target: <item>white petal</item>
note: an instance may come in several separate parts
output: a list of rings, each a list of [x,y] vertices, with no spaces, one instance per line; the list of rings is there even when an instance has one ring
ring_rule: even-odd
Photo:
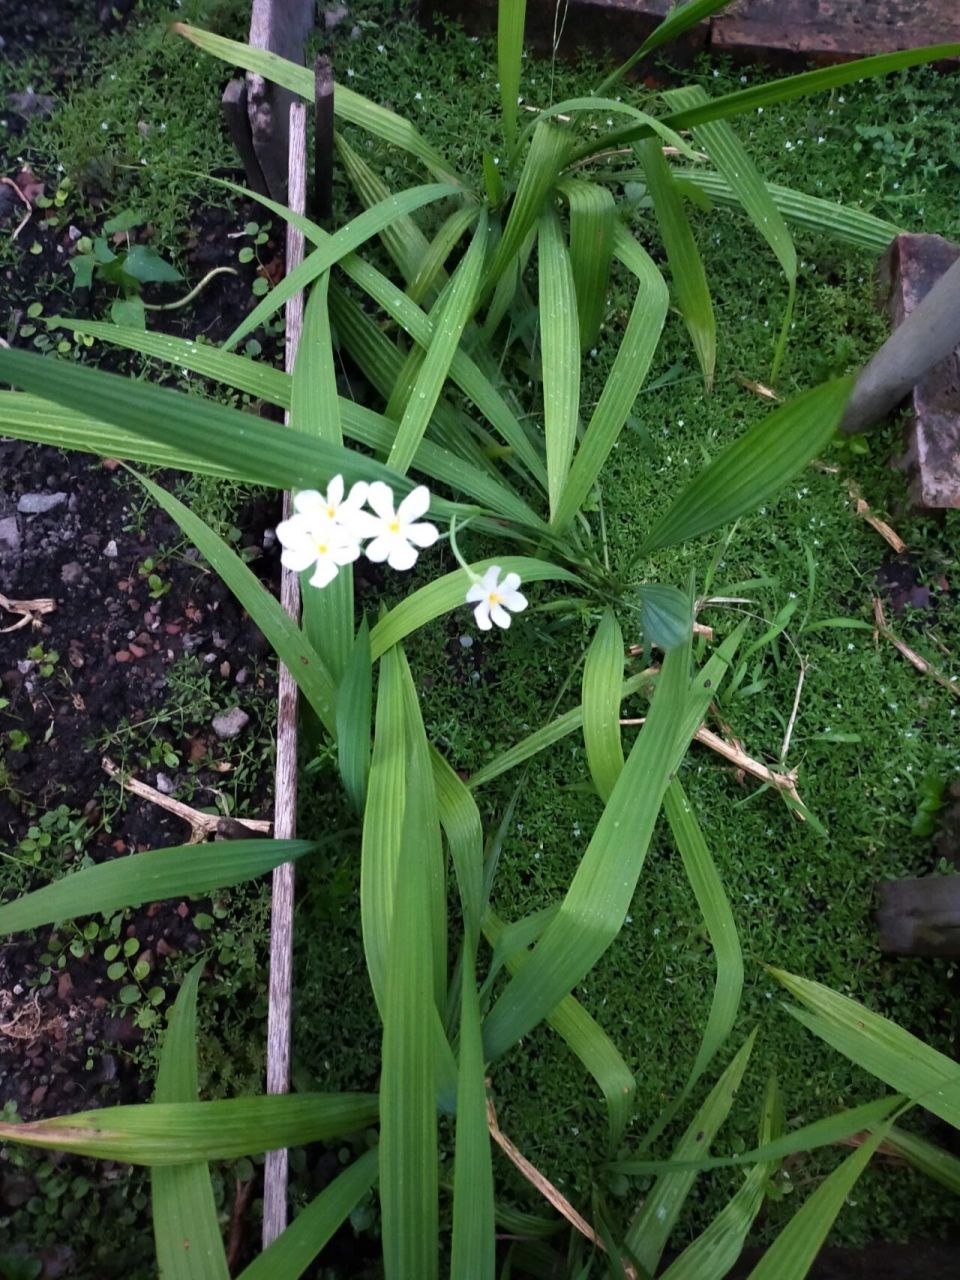
[[[492,623],[490,617],[490,610],[489,603],[484,599],[475,609],[474,614],[477,625],[482,631],[488,631],[492,629]]]
[[[493,622],[498,626],[504,629],[510,628],[511,620],[510,614],[499,604],[492,604],[490,611]]]
[[[366,498],[369,505],[382,520],[389,522],[395,518],[392,488],[383,481],[376,481],[370,484]]]
[[[355,538],[375,538],[384,531],[385,521],[367,511],[357,510],[345,505],[340,508],[338,515],[338,524],[341,530]]]
[[[488,593],[481,583],[474,583],[469,588],[465,597],[465,602],[469,604],[484,600]]]
[[[297,546],[285,548],[281,555],[281,564],[286,568],[297,573],[309,568],[317,558],[315,547]]]
[[[338,571],[337,565],[327,558],[318,561],[315,572],[309,580],[310,585],[318,588],[322,588],[329,585],[337,575]]]
[[[392,549],[388,557],[388,565],[396,571],[406,571],[413,567],[417,559],[417,550],[412,545],[401,538],[394,538]]]
[[[497,590],[498,582],[500,571],[500,566],[496,565],[492,565],[485,572],[481,580],[481,584],[485,593],[489,594]]]
[[[359,557],[360,551],[359,543],[353,541],[349,541],[332,547],[330,554],[330,559],[337,565],[346,565],[352,563]]]
[[[344,491],[344,481],[342,475],[336,475],[331,480],[327,488],[326,500],[328,505],[335,508],[339,506],[343,499]]]
[[[504,606],[513,612],[521,612],[527,607],[528,601],[526,597],[518,591],[511,591],[509,592],[501,591],[501,599]]]
[[[500,589],[501,594],[505,596],[516,592],[521,584],[521,580],[520,575],[515,572],[510,572],[505,577]]]
[[[278,523],[276,527],[276,535],[282,546],[294,546],[312,539],[311,528],[314,522],[308,517],[300,513]]]
[[[419,548],[426,548],[432,546],[440,536],[439,531],[431,522],[421,522],[405,526],[403,536]]]
[[[401,523],[408,523],[416,520],[428,511],[430,503],[430,496],[429,489],[423,484],[413,489],[401,502],[397,512],[397,517]]]
[[[390,535],[380,534],[367,545],[365,552],[368,559],[376,563],[386,561],[394,545],[394,540]]]
[[[358,481],[352,486],[344,504],[349,508],[359,509],[367,500],[369,489],[368,483],[364,481]]]
[[[323,496],[317,490],[302,490],[294,495],[293,505],[296,512],[306,515],[311,515],[323,510],[326,504]]]

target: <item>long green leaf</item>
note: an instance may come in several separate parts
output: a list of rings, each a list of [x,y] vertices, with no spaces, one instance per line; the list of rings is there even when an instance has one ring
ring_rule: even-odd
[[[165,1280],[228,1280],[229,1275],[209,1172],[205,1161],[175,1166],[158,1166],[151,1170],[152,1217],[158,1268]],[[190,970],[182,984],[171,1013],[159,1060],[155,1098],[158,1103],[196,1102],[198,1091],[196,1052],[196,1001],[198,985],[204,966],[202,960]]]
[[[380,619],[371,632],[371,652],[374,660],[378,659],[385,651],[429,622],[458,607],[466,607],[465,599],[470,580],[461,569],[437,579],[412,593]],[[550,580],[573,583],[580,581],[573,573],[549,562],[522,556],[499,556],[473,563],[469,566],[472,573],[479,577],[493,564],[499,565],[504,573],[517,572],[524,583]]]
[[[144,487],[193,542],[260,629],[331,736],[336,734],[336,691],[331,677],[320,657],[307,641],[302,631],[236,552],[199,517],[177,499],[144,476],[137,476]]]
[[[853,381],[847,377],[828,382],[801,394],[749,429],[744,435],[725,450],[696,477],[657,523],[644,541],[641,551],[645,555],[664,547],[689,540],[736,519],[762,504],[772,496],[827,444],[838,427]]]
[[[631,1224],[625,1242],[638,1263],[650,1273],[655,1271],[678,1216],[693,1186],[697,1175],[687,1170],[662,1174],[644,1200],[642,1208]],[[678,1161],[690,1160],[707,1151],[729,1112],[750,1057],[756,1035],[756,1028],[735,1056],[707,1097],[678,1143],[673,1158]]]
[[[493,1172],[486,1109],[486,1094],[480,1012],[476,983],[474,951],[478,935],[469,931],[465,942],[461,986],[460,1054],[456,1128],[451,1275],[466,1280],[492,1280],[496,1273],[496,1245]]]
[[[707,1227],[662,1274],[661,1280],[722,1280],[738,1259],[750,1230],[764,1202],[768,1185],[778,1166],[778,1161],[756,1164],[731,1199]],[[776,1077],[770,1076],[762,1110],[758,1136],[761,1147],[778,1136],[782,1127],[782,1115]]]
[[[479,809],[470,791],[450,765],[436,750],[432,749],[431,756],[439,819],[446,837],[459,890],[465,930],[468,937],[478,938],[483,914],[483,833]]]
[[[547,1022],[560,1036],[596,1082],[606,1102],[608,1118],[608,1144],[611,1152],[618,1148],[633,1112],[636,1090],[636,1080],[613,1041],[575,997],[567,994],[547,1016]],[[484,934],[497,953],[515,925],[505,926],[489,909],[484,919]],[[517,973],[528,960],[524,950],[507,953],[505,961],[511,973]],[[545,926],[542,920],[538,925],[538,935]],[[557,913],[551,910],[548,919]]]
[[[691,338],[703,374],[707,393],[712,389],[716,362],[716,322],[703,262],[678,189],[658,141],[649,139],[638,144],[637,151],[646,173],[648,191],[652,200],[672,277],[676,301]]]
[[[443,199],[457,191],[450,183],[436,183],[412,188],[389,197],[365,211],[328,238],[321,246],[313,251],[264,297],[234,330],[224,345],[225,350],[232,348],[267,320],[289,300],[338,261],[375,235],[380,233],[392,223],[427,204]]]
[[[693,809],[678,779],[674,777],[665,794],[665,812],[714,951],[717,971],[711,1007],[693,1068],[679,1100],[688,1096],[730,1034],[738,1011],[743,985],[743,958],[736,926],[729,901]]]
[[[508,149],[512,150],[516,144],[518,103],[526,10],[526,0],[499,0],[498,19],[498,66],[504,134]]]
[[[365,616],[359,628],[337,692],[336,715],[336,734],[339,771],[346,791],[356,811],[361,814],[364,809],[371,754],[372,672],[368,624]]]
[[[362,1093],[264,1095],[205,1102],[129,1105],[78,1113],[24,1124],[0,1123],[0,1140],[28,1146],[147,1166],[176,1165],[190,1162],[228,1159],[350,1135],[376,1122],[378,1111],[377,1096]]]
[[[955,1062],[888,1019],[874,1013],[858,1002],[820,984],[774,968],[769,971],[806,1009],[787,1007],[790,1014],[854,1063],[955,1127],[960,1128],[960,1068]]]
[[[677,3],[662,21],[631,56],[599,84],[595,92],[598,96],[604,94],[626,74],[630,71],[637,62],[665,44],[673,40],[690,28],[729,4],[731,0],[688,0],[688,3]]]
[[[418,305],[422,305],[433,293],[445,274],[445,264],[449,256],[464,235],[476,221],[482,211],[479,206],[465,205],[449,215],[432,240],[417,266],[415,274],[407,289],[408,297]]]
[[[458,181],[454,172],[436,149],[405,119],[338,83],[334,97],[334,112],[340,119],[357,125],[385,141],[392,147],[405,151],[421,160],[431,172],[442,180]],[[271,52],[227,39],[180,22],[172,24],[172,29],[205,51],[232,65],[241,67],[289,89],[311,103],[315,100],[314,70],[288,61]]]
[[[570,213],[570,256],[576,293],[581,352],[587,350],[596,341],[605,311],[617,216],[613,195],[607,187],[578,180],[570,180],[560,184],[560,190],[568,201]]]
[[[194,898],[262,875],[283,863],[303,856],[319,847],[314,841],[254,839],[213,844],[189,845],[125,856],[74,872],[47,886],[0,906],[0,935],[11,934],[86,915],[109,914],[121,909],[174,897]]]
[[[675,130],[688,129],[708,121],[729,118],[754,111],[759,106],[766,106],[919,65],[960,57],[960,44],[939,44],[869,57],[783,78],[711,99],[710,103],[663,117],[661,123]],[[651,126],[640,124],[592,139],[577,149],[570,158],[573,163],[601,150],[608,151],[652,134]]]
[[[670,772],[676,767],[681,742],[679,728],[689,688],[689,644],[668,652],[648,715],[555,919],[548,925],[528,961],[501,994],[487,1018],[484,1039],[487,1057],[496,1058],[539,1022],[580,982],[610,945],[623,925],[643,864]]]
[[[604,802],[608,801],[624,765],[619,716],[623,678],[624,648],[622,632],[613,610],[608,607],[604,613],[585,660],[582,684],[583,729],[587,762],[594,785]]]
[[[632,310],[612,367],[573,461],[554,518],[557,527],[564,528],[573,519],[592,489],[625,423],[648,371],[660,338],[669,302],[668,290],[662,276],[648,255],[625,228],[619,222],[614,229],[614,249],[618,258],[637,278],[637,291]]]
[[[827,234],[838,240],[875,253],[882,253],[903,228],[853,206],[845,206],[772,183],[766,182],[766,187],[775,205],[786,221],[807,230]],[[700,168],[674,170],[675,181],[681,188],[686,184],[696,187],[718,205],[734,208],[741,207],[740,195],[721,174]],[[629,174],[620,174],[622,180],[628,180]]]
[[[381,1082],[381,1138],[380,1183],[385,1273],[389,1280],[417,1276],[428,1280],[438,1274],[438,1239],[437,1073],[435,1029],[438,1016],[437,995],[445,991],[445,904],[440,841],[432,769],[413,682],[400,647],[389,655],[395,673],[391,701],[384,705],[383,716],[398,715],[406,756],[405,795],[389,930]]]
[[[328,308],[329,271],[320,277],[307,299],[302,329],[292,376],[289,426],[311,437],[342,447],[343,441]],[[301,575],[302,626],[308,641],[320,656],[334,684],[339,685],[352,650],[354,629],[353,566],[342,566],[335,579],[322,590],[309,586],[310,570]]]
[[[625,1158],[612,1161],[608,1166],[611,1171],[637,1176],[654,1173],[688,1171],[695,1172],[723,1168],[744,1167],[752,1164],[778,1161],[792,1155],[843,1142],[864,1130],[887,1120],[906,1101],[902,1095],[893,1095],[844,1111],[801,1127],[758,1148],[728,1157],[713,1157],[696,1160],[670,1161]]]
[[[474,303],[483,268],[487,236],[487,220],[484,212],[481,216],[470,246],[446,289],[439,299],[431,316],[433,335],[398,428],[395,440],[387,461],[388,465],[402,475],[412,463],[441,393],[466,325],[474,309]]]
[[[558,216],[551,210],[544,214],[539,223],[539,261],[538,268],[540,339],[541,343],[544,426],[550,511],[553,520],[568,473],[576,441],[579,416],[580,386],[580,355],[578,335],[577,301],[570,256],[563,240]]]
[[[915,1134],[893,1126],[885,1138],[885,1146],[907,1161],[914,1169],[942,1185],[955,1194],[960,1194],[960,1158]]]
[[[887,1135],[891,1121],[881,1127],[825,1180],[794,1215],[750,1275],[747,1280],[802,1280],[807,1274],[836,1219],[859,1178],[878,1147]]]
[[[298,1214],[289,1227],[261,1254],[240,1273],[239,1280],[297,1280],[314,1260],[346,1218],[364,1197],[377,1179],[379,1151],[375,1148],[364,1153],[341,1173]]]

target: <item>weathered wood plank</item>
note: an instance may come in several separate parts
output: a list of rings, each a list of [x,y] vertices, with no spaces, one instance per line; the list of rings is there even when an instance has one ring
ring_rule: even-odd
[[[249,72],[246,77],[248,111],[254,148],[270,194],[276,200],[287,203],[287,164],[290,107],[294,100],[292,92]],[[249,40],[251,46],[271,51],[291,61],[303,63],[306,37],[314,24],[314,0],[253,0]]]
[[[898,955],[960,956],[960,875],[884,881],[878,885],[879,907],[877,914],[880,951]]]

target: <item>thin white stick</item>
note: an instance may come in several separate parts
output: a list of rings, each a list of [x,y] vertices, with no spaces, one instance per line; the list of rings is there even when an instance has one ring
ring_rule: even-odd
[[[273,870],[267,1058],[267,1092],[286,1093],[289,1087],[292,987],[294,863],[286,863]],[[295,836],[297,793],[297,687],[287,668],[281,664],[279,674],[275,807],[275,838],[282,839]],[[267,1153],[264,1178],[263,1245],[266,1249],[287,1226],[288,1151],[284,1149]],[[289,208],[303,215],[306,207],[306,108],[301,102],[290,106],[288,192]],[[285,367],[288,373],[292,372],[303,323],[304,304],[302,291],[287,302]],[[300,617],[299,578],[294,572],[284,569],[281,576],[281,604],[294,621]],[[286,252],[287,275],[304,260],[304,237],[300,231],[288,224]],[[290,493],[284,493],[283,514],[286,519],[291,511]]]

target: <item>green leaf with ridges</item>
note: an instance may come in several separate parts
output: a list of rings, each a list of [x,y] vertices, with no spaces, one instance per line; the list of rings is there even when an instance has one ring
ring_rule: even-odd
[[[387,460],[388,466],[403,475],[412,463],[441,393],[463,333],[472,312],[483,269],[487,236],[487,220],[484,212],[481,217],[470,246],[431,314],[432,336],[397,431],[395,440]]]
[[[460,1053],[457,1105],[452,1238],[450,1275],[466,1280],[492,1280],[496,1274],[496,1236],[491,1141],[487,1125],[485,1071],[479,1002],[477,994],[474,950],[478,936],[470,929],[465,940],[461,978]]]
[[[467,607],[465,598],[470,582],[463,570],[457,570],[415,591],[381,618],[371,631],[371,649],[374,660],[380,657],[385,651],[429,622],[458,607]],[[472,563],[469,569],[480,578],[493,563],[500,566],[503,573],[517,572],[524,583],[551,580],[574,583],[579,581],[573,573],[549,562],[522,556],[499,556]]]
[[[642,868],[669,775],[687,744],[678,731],[689,692],[689,645],[675,649],[667,655],[649,713],[554,920],[548,925],[523,969],[512,978],[485,1020],[484,1041],[488,1059],[495,1059],[542,1020],[585,976],[609,947],[623,925]]]
[[[475,223],[481,212],[480,206],[465,205],[449,215],[432,240],[417,266],[415,274],[408,287],[407,294],[411,301],[422,306],[425,301],[442,282],[446,261],[464,235]]]
[[[559,220],[552,210],[540,219],[538,241],[539,320],[542,373],[544,427],[550,512],[554,522],[562,490],[567,478],[576,441],[579,418],[580,384],[580,360],[576,294],[570,257],[562,237]]]
[[[69,874],[52,883],[0,906],[0,935],[10,934],[92,914],[109,914],[125,908],[170,898],[195,898],[264,874],[282,863],[299,858],[319,847],[315,842],[257,839],[218,844],[186,845],[120,857]]]
[[[508,149],[512,151],[516,145],[518,104],[526,10],[526,0],[499,0],[498,19],[498,76],[500,84],[503,130]]]
[[[652,199],[672,278],[676,301],[691,338],[704,378],[707,394],[712,390],[716,361],[716,321],[703,262],[680,195],[658,141],[650,139],[637,144],[637,152],[646,173],[648,193]]]
[[[293,1280],[301,1276],[374,1184],[378,1175],[379,1151],[375,1148],[364,1153],[341,1173],[301,1211],[279,1237],[239,1274],[238,1280]]]
[[[624,765],[619,718],[624,659],[624,646],[622,632],[612,608],[608,607],[603,613],[600,624],[586,655],[582,683],[583,733],[588,766],[595,787],[604,803],[609,799]]]
[[[346,791],[355,810],[361,814],[364,809],[371,754],[372,672],[368,624],[365,615],[355,637],[337,692],[336,713],[336,735],[339,771]]]
[[[581,352],[587,350],[597,339],[605,311],[617,216],[615,203],[609,188],[572,178],[559,184],[559,189],[568,202],[570,213],[570,237],[569,250],[576,293]]]
[[[676,3],[666,16],[628,59],[602,81],[595,91],[598,95],[604,94],[626,74],[630,71],[637,62],[665,44],[675,39],[691,27],[708,18],[714,13],[727,6],[732,0],[689,0],[689,3]]]
[[[407,152],[422,161],[431,172],[442,180],[460,181],[442,156],[407,120],[338,83],[334,97],[334,112],[337,117],[366,130],[394,147]],[[241,67],[289,89],[312,105],[315,95],[315,78],[313,69],[299,65],[268,51],[224,38],[178,21],[171,28],[205,51],[232,65]]]
[[[641,1209],[630,1225],[625,1242],[637,1262],[649,1273],[656,1271],[664,1248],[696,1179],[697,1174],[688,1170],[662,1174],[645,1198]],[[676,1146],[673,1157],[677,1161],[693,1160],[701,1153],[707,1152],[716,1134],[728,1115],[749,1060],[756,1035],[755,1029],[735,1056],[707,1097]]]
[[[378,1112],[377,1096],[363,1093],[306,1094],[262,1095],[206,1102],[131,1105],[110,1107],[22,1124],[0,1123],[0,1140],[27,1146],[146,1166],[177,1165],[194,1161],[225,1160],[347,1136],[376,1123]]]
[[[156,1167],[151,1172],[151,1205],[158,1270],[165,1280],[230,1280],[209,1171],[206,1163],[201,1161],[172,1167]],[[187,973],[170,1014],[159,1059],[155,1097],[157,1103],[194,1102],[198,1096],[196,1009],[197,988],[205,964],[201,960]]]
[[[839,426],[854,380],[847,377],[828,382],[799,395],[758,422],[702,470],[660,519],[642,544],[641,553],[646,555],[667,546],[688,541],[736,519],[761,505],[772,497],[828,443]]]

